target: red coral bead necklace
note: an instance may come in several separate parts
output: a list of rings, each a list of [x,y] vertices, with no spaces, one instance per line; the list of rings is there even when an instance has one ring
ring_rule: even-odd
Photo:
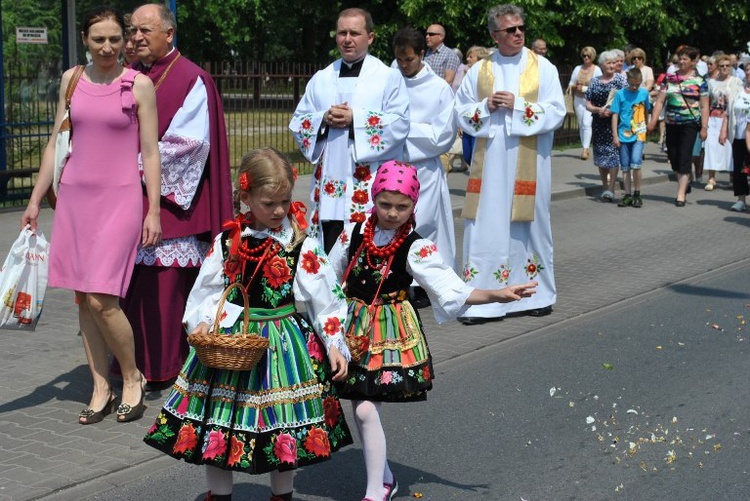
[[[411,221],[404,224],[399,228],[396,234],[389,244],[379,247],[375,245],[374,240],[375,227],[377,223],[377,214],[372,214],[366,223],[363,235],[363,241],[365,249],[365,257],[368,265],[375,269],[381,268],[388,260],[398,250],[405,240],[411,230],[412,225]],[[373,263],[373,258],[378,258],[381,260],[377,264]]]
[[[268,254],[277,254],[281,247],[276,243],[275,239],[271,237],[267,237],[263,242],[256,246],[252,247],[249,246],[247,241],[244,241],[238,248],[238,252],[242,260],[256,262],[256,263],[260,261]]]

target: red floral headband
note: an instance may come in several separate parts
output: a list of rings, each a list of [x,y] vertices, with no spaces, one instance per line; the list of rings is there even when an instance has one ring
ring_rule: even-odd
[[[240,189],[244,191],[249,191],[250,187],[250,177],[247,172],[242,172],[239,176],[239,181]]]

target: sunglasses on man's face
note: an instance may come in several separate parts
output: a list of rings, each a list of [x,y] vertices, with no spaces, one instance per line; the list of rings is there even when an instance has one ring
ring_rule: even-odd
[[[507,34],[508,35],[514,35],[518,31],[523,34],[525,31],[525,26],[523,25],[518,25],[514,26],[502,29],[495,30],[496,33],[503,32]]]

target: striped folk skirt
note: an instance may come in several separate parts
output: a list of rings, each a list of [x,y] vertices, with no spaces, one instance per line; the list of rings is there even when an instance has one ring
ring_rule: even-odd
[[[224,469],[259,474],[275,470],[284,471],[329,459],[332,452],[353,442],[330,376],[331,372],[324,346],[307,322],[290,305],[274,310],[251,309],[251,333],[268,337],[270,346],[261,361],[251,371],[234,371],[208,368],[201,363],[192,348],[182,370],[161,411],[144,439],[146,443],[173,457],[195,464],[206,464]]]
[[[419,316],[408,300],[390,302],[370,306],[355,298],[349,298],[346,331],[348,346],[358,346],[364,355],[357,361],[352,361],[349,366],[349,375],[345,381],[336,383],[341,399],[401,402],[425,400],[427,391],[431,389],[434,376],[432,361]]]

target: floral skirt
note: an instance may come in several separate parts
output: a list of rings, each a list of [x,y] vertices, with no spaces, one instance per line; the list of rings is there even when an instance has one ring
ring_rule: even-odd
[[[367,304],[357,299],[349,298],[346,330],[348,339],[361,339],[364,347],[364,356],[357,362],[352,361],[349,365],[349,375],[345,381],[335,383],[340,397],[346,399],[397,402],[426,400],[426,392],[432,388],[433,371],[432,360],[423,332],[420,318],[408,300],[382,304],[369,308]]]
[[[262,360],[250,371],[232,371],[208,368],[201,363],[192,348],[178,378],[161,411],[144,439],[146,443],[173,457],[193,463],[256,474],[277,470],[283,471],[329,459],[332,452],[353,442],[330,376],[331,372],[322,342],[303,318],[289,306],[275,310],[252,310],[251,332],[268,338],[270,346]]]

